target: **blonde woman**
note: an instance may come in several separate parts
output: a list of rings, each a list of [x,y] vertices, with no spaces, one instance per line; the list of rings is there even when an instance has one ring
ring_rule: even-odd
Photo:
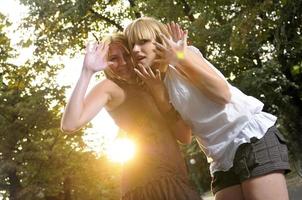
[[[133,70],[133,66],[125,37],[121,34],[115,34],[110,37],[100,44],[96,44],[88,48],[84,60],[82,72],[78,81],[68,102],[63,116],[61,125],[63,130],[69,132],[73,132],[88,123],[104,106],[120,128],[126,131],[133,140],[135,140],[138,150],[136,157],[124,165],[122,180],[122,200],[200,200],[199,194],[193,189],[192,189],[188,180],[185,164],[176,140],[185,143],[190,142],[191,136],[191,131],[181,118],[173,115],[173,109],[169,103],[163,104],[158,108],[153,98],[145,90]],[[108,78],[98,83],[86,96],[89,81],[94,73],[104,70]]]
[[[192,130],[199,138],[202,148],[210,163],[210,170],[212,177],[212,190],[215,195],[216,200],[241,200],[245,199],[254,200],[284,200],[289,199],[285,178],[283,173],[289,170],[287,148],[283,138],[274,125],[276,121],[276,117],[268,113],[263,112],[263,103],[254,97],[248,96],[235,87],[228,83],[224,76],[210,63],[203,57],[199,50],[191,46],[187,46],[187,32],[183,32],[178,25],[173,23],[167,26],[152,18],[144,17],[132,22],[125,31],[133,56],[138,64],[136,72],[150,88],[161,83],[163,78],[163,83],[168,91],[170,100],[175,108],[186,122],[191,126]],[[181,41],[175,42],[169,37],[174,31]],[[150,73],[150,66],[157,75]]]

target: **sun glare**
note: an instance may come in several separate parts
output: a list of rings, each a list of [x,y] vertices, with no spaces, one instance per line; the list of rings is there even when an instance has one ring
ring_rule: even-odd
[[[107,155],[111,161],[112,160],[114,162],[124,163],[133,158],[136,150],[135,145],[133,141],[127,138],[118,138],[120,139],[116,139],[109,147],[107,151]]]

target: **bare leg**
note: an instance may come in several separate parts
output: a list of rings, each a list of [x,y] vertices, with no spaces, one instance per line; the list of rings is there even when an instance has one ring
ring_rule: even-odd
[[[215,194],[215,200],[244,200],[244,198],[240,185],[236,185],[234,186],[228,187],[219,191]]]
[[[257,177],[244,181],[241,185],[242,190],[245,198],[245,200],[287,200],[289,199],[287,187],[285,178],[284,174],[280,171],[278,171],[269,174]]]

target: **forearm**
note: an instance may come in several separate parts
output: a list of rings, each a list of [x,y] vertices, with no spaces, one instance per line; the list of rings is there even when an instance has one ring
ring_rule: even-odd
[[[73,91],[64,111],[61,123],[61,129],[64,131],[68,132],[72,132],[78,129],[82,126],[81,118],[84,108],[84,100],[87,89],[91,78],[93,74],[92,72],[87,70],[83,69],[80,76],[78,81]]]
[[[165,91],[161,93],[158,93],[158,91],[155,91],[151,92],[154,99],[159,110],[162,114],[167,124],[174,135],[176,139],[182,143],[187,144],[191,143],[191,135],[192,137],[191,129],[181,117],[170,102],[169,103],[169,98],[167,93],[165,89]]]
[[[191,142],[192,133],[191,130],[190,126],[183,120],[177,110],[176,111],[172,104],[170,104],[170,109],[166,112],[162,113],[163,117],[165,118],[166,122],[177,140],[184,144],[190,144]]]
[[[177,68],[186,74],[186,75],[207,97],[220,104],[225,104],[229,102],[231,97],[230,91],[227,82],[214,71],[209,65],[203,57],[187,47],[184,59],[180,59]]]
[[[177,139],[179,141],[184,144],[190,144],[192,140],[192,132],[190,127],[184,120],[180,118],[180,119],[176,121],[174,126],[171,127],[171,129],[173,133]]]

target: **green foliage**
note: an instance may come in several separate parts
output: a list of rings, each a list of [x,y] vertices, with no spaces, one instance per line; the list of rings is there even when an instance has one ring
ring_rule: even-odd
[[[181,148],[184,155],[189,174],[189,177],[191,181],[196,188],[199,192],[201,195],[205,192],[210,190],[210,184],[211,180],[209,168],[209,163],[208,165],[207,160],[198,143],[196,137],[193,137],[192,143],[189,145],[182,145]]]
[[[232,83],[248,94],[258,98],[265,103],[265,110],[278,116],[278,124],[289,141],[291,153],[293,157],[302,159],[302,138],[299,133],[302,128],[302,72],[302,38],[301,34],[302,24],[302,0],[274,0],[253,1],[239,0],[231,1],[205,0],[201,1],[193,0],[133,0],[129,1],[105,0],[19,0],[22,4],[27,5],[30,11],[28,17],[24,19],[23,30],[34,30],[34,34],[29,38],[24,38],[23,46],[35,45],[35,57],[24,66],[17,67],[7,63],[6,58],[14,56],[14,52],[7,37],[2,31],[8,24],[7,20],[1,15],[0,35],[1,89],[1,106],[0,119],[2,140],[0,148],[7,150],[16,157],[18,151],[24,151],[26,145],[39,150],[39,154],[28,154],[38,159],[37,163],[44,163],[45,167],[49,165],[49,155],[42,149],[49,149],[53,140],[59,135],[58,131],[60,112],[64,103],[63,92],[65,88],[58,88],[54,83],[53,78],[61,66],[53,66],[48,63],[49,59],[58,55],[73,55],[83,49],[86,41],[91,33],[101,36],[113,30],[121,30],[124,26],[124,19],[133,19],[140,16],[151,16],[164,22],[177,21],[185,28],[189,30],[189,41],[201,50],[204,56],[208,59],[228,77]],[[83,152],[72,149],[70,143],[63,143],[71,139],[58,137],[57,141],[61,146],[62,154],[51,157],[57,159],[56,166],[62,167],[60,159],[65,161],[69,151],[73,155],[79,155],[78,160],[88,156]],[[4,159],[3,152],[0,159],[6,161],[0,171],[0,185],[8,182],[2,172],[2,168],[13,169],[24,177],[26,173],[15,167],[20,165],[13,160],[12,154],[8,159]],[[52,182],[53,187],[49,187],[49,193],[56,194],[64,190],[62,184]],[[59,175],[71,169],[65,169],[57,172],[50,170],[54,176],[53,180],[66,180]],[[44,77],[44,83],[39,85],[34,84],[36,77]],[[74,194],[83,191],[89,193],[83,184],[76,189]],[[194,155],[191,150],[185,150],[187,160]],[[202,158],[201,164],[196,165],[198,169],[207,165]],[[190,148],[198,155],[198,151],[194,143]],[[97,185],[89,184],[93,191],[98,191]],[[68,165],[76,167],[76,161],[70,161]],[[74,143],[79,144],[80,140],[79,134],[76,138]],[[37,170],[36,166],[27,165],[33,170]],[[22,150],[18,150],[18,145],[22,145]],[[25,182],[32,179],[23,178]],[[108,182],[102,188],[107,187]]]
[[[72,55],[82,49],[86,44],[89,32],[93,32],[98,33],[95,35],[102,35],[109,32],[109,28],[116,30],[122,31],[123,27],[121,25],[124,18],[128,18],[127,12],[125,12],[125,7],[122,2],[115,5],[114,1],[105,1],[89,0],[79,0],[75,1],[69,0],[59,0],[61,1],[47,0],[43,1],[37,0],[21,0],[20,2],[29,7],[30,12],[23,25],[23,28],[28,28],[33,27],[35,30],[34,43],[37,47],[35,53],[40,55],[45,53],[62,55],[69,53]],[[72,51],[65,52],[70,49]]]
[[[6,46],[6,54],[2,55],[0,73],[1,77],[0,102],[0,190],[5,191],[4,198],[28,200],[35,199],[89,199],[93,200],[100,199],[118,199],[119,195],[118,188],[119,168],[112,166],[104,157],[98,158],[91,152],[87,152],[86,147],[81,137],[83,133],[81,131],[69,136],[62,134],[60,127],[61,110],[65,102],[65,88],[58,86],[55,80],[57,71],[61,67],[48,64],[43,57],[39,58],[34,58],[21,66],[12,65],[8,60],[12,50],[8,37],[2,34],[0,42],[1,46]],[[2,16],[0,23],[2,28],[8,25]]]
[[[12,49],[10,45],[10,41],[5,34],[4,31],[5,28],[10,25],[10,24],[6,18],[5,17],[5,16],[0,13],[0,22],[1,20],[0,27],[0,58],[0,62],[2,62],[8,58],[6,57],[11,57],[13,52],[12,53]]]

